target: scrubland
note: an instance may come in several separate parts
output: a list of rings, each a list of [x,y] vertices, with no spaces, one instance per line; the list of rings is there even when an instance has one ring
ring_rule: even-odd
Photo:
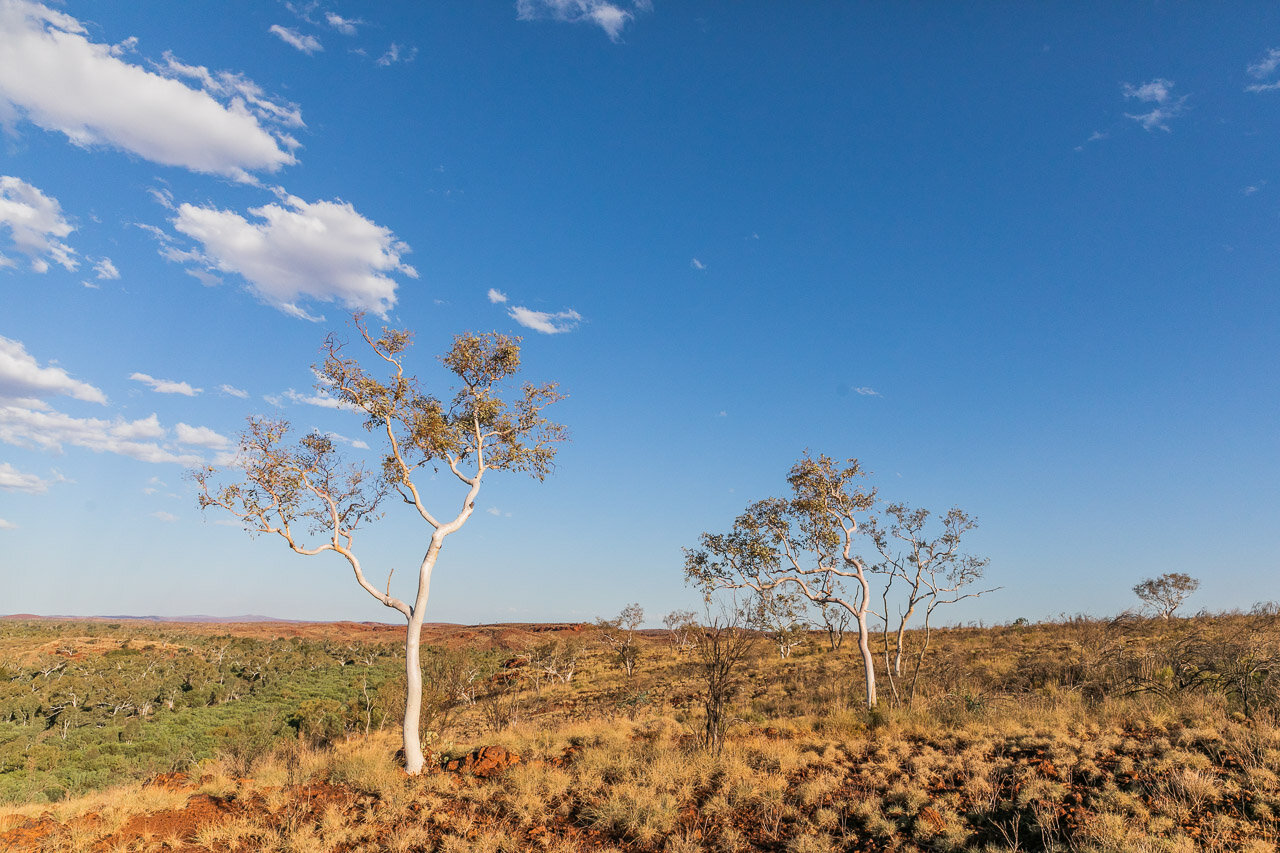
[[[645,632],[631,676],[591,627],[430,628],[424,742],[435,758],[431,772],[409,779],[397,766],[397,712],[403,691],[397,633],[354,626],[310,626],[296,637],[271,637],[281,626],[176,626],[130,623],[2,622],[0,632],[0,849],[55,851],[716,851],[1275,851],[1280,839],[1280,620],[1266,607],[1257,612],[1170,620],[1065,618],[1049,623],[935,630],[913,703],[894,703],[883,681],[880,708],[860,707],[861,681],[851,637],[836,651],[816,632],[785,659],[763,638],[742,661],[720,750],[705,749],[703,661],[695,649],[679,649],[663,631]]]

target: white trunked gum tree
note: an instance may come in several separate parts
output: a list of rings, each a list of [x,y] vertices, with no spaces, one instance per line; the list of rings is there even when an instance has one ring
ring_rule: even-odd
[[[291,442],[286,421],[252,417],[240,437],[236,482],[220,483],[216,469],[207,466],[193,474],[202,508],[216,507],[237,516],[250,534],[277,534],[294,552],[308,556],[332,551],[347,559],[362,589],[406,618],[406,699],[403,722],[405,769],[410,775],[422,772],[425,762],[419,734],[422,691],[420,636],[434,567],[447,537],[462,527],[473,513],[484,476],[490,471],[521,471],[541,480],[551,471],[558,446],[568,435],[564,427],[543,417],[543,409],[564,397],[553,383],[509,389],[503,386],[520,370],[520,339],[495,333],[458,335],[441,361],[458,378],[452,399],[446,403],[421,388],[416,378],[405,374],[403,356],[412,339],[409,331],[384,328],[376,339],[358,314],[352,324],[391,374],[383,383],[347,353],[345,343],[332,334],[325,340],[323,363],[315,367],[325,387],[349,409],[365,415],[365,428],[383,442],[380,472],[342,458],[331,439],[317,432]],[[353,548],[357,528],[380,517],[383,501],[394,494],[414,509],[432,531],[419,567],[417,591],[412,605],[390,594],[390,574],[384,591],[369,581]],[[460,507],[452,517],[434,514],[424,503],[415,479],[446,467],[465,489]]]

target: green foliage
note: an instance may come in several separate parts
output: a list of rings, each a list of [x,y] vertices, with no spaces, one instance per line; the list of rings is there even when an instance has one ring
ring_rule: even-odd
[[[54,801],[61,797],[189,766],[222,752],[242,771],[280,740],[296,736],[319,745],[384,723],[378,692],[403,674],[403,656],[384,648],[338,646],[323,642],[182,634],[181,629],[77,623],[18,623],[0,648],[0,664],[6,677],[0,681],[0,802]],[[91,636],[98,636],[74,655],[19,655],[23,650],[58,642],[60,636]],[[140,640],[163,641],[150,649]]]

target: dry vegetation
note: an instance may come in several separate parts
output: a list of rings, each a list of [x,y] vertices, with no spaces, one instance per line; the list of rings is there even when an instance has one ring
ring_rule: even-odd
[[[254,752],[227,748],[155,779],[59,800],[0,805],[0,849],[54,851],[326,851],[795,851],[1275,851],[1280,844],[1279,625],[1274,614],[1262,613],[1177,620],[1063,620],[1056,623],[935,631],[927,678],[913,707],[862,709],[857,665],[848,647],[833,652],[817,632],[784,660],[765,642],[744,662],[742,685],[728,704],[728,731],[718,754],[701,747],[704,684],[696,650],[678,650],[661,631],[645,632],[632,677],[592,629],[549,632],[489,629],[469,636],[499,647],[494,667],[468,695],[437,703],[425,738],[441,769],[410,779],[398,768],[394,720],[381,729],[349,721],[327,736],[300,725]],[[169,627],[166,642],[181,645],[181,628]],[[281,706],[274,711],[282,720],[298,710]]]

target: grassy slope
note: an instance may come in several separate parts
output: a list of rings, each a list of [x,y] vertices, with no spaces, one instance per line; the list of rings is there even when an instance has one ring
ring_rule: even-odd
[[[763,653],[749,662],[724,751],[716,757],[698,748],[700,682],[692,658],[647,637],[638,673],[627,680],[587,635],[554,635],[586,642],[587,653],[571,683],[535,683],[527,666],[485,688],[494,694],[437,719],[429,741],[445,759],[484,744],[503,745],[524,761],[494,779],[443,772],[408,781],[394,766],[395,737],[388,727],[317,749],[286,730],[274,749],[223,748],[222,758],[190,758],[188,787],[173,791],[132,786],[55,804],[14,805],[0,814],[0,840],[18,849],[223,850],[846,850],[1276,850],[1280,832],[1280,735],[1270,666],[1277,638],[1275,621],[1229,617],[1162,623],[1075,620],[1059,624],[939,632],[916,706],[869,714],[855,704],[860,691],[850,647],[831,653],[816,635],[788,661]],[[284,719],[305,698],[329,692],[351,668],[305,648],[296,657],[314,663],[222,707],[221,713]],[[210,720],[171,714],[146,724],[199,732]],[[508,631],[511,652],[535,647],[552,635]],[[181,628],[160,638],[181,645]],[[393,654],[378,664],[394,670]]]

